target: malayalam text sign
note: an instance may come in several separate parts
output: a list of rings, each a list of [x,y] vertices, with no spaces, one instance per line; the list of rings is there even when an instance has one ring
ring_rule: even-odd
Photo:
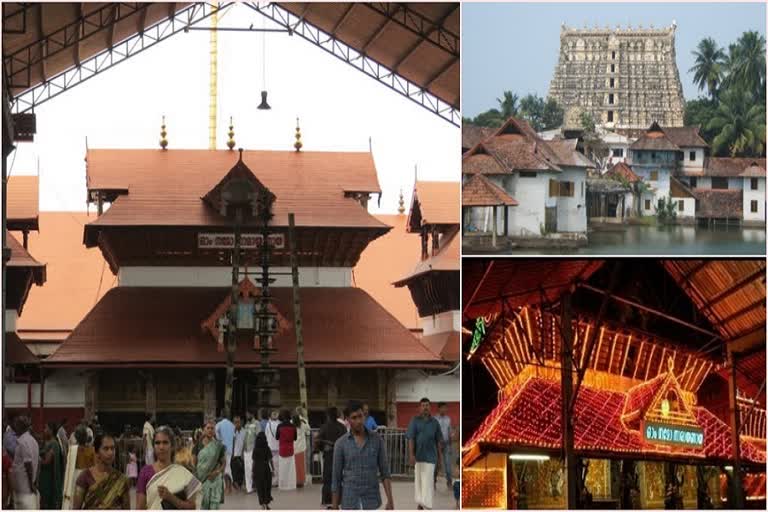
[[[703,448],[703,429],[699,427],[673,425],[655,422],[644,422],[642,426],[643,436],[644,440],[650,443],[659,444],[667,444],[699,448]]]
[[[235,237],[233,233],[200,233],[198,236],[198,249],[234,249],[235,241]],[[240,243],[241,249],[257,249],[261,247],[263,243],[263,235],[259,234],[249,234],[241,234]],[[276,249],[285,249],[285,237],[283,233],[268,234],[268,242],[270,247]]]

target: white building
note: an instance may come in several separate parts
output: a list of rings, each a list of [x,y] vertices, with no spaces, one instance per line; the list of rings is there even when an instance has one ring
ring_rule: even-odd
[[[465,183],[473,174],[482,174],[501,188],[519,204],[514,208],[498,209],[495,221],[489,207],[469,207],[469,231],[486,231],[495,225],[496,233],[516,237],[540,237],[552,233],[584,235],[587,229],[586,212],[586,169],[595,167],[587,158],[576,150],[577,139],[544,141],[525,122],[512,117],[491,137],[464,154],[462,167]]]

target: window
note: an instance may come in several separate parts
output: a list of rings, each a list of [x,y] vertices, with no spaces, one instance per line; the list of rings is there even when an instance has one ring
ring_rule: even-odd
[[[611,64],[610,69],[611,73],[615,72],[615,64]]]
[[[536,172],[528,171],[520,171],[519,174],[521,178],[535,178],[537,174]]]
[[[573,182],[559,181],[550,178],[549,183],[549,197],[574,197],[575,191],[575,186]]]
[[[750,181],[750,189],[753,190],[758,190],[758,178],[751,178]]]
[[[728,179],[724,177],[712,177],[711,182],[712,183],[711,188],[714,189],[728,189]]]
[[[663,205],[663,198],[662,200],[661,198],[657,200],[657,208],[658,210],[662,209]]]
[[[609,83],[609,85],[612,89],[615,85],[615,80],[614,78],[610,78]]]
[[[613,148],[612,151],[612,156],[617,157],[623,157],[624,155],[624,153],[623,148]]]
[[[651,154],[651,160],[654,161],[656,160],[656,154],[657,153],[653,152]]]
[[[645,202],[645,210],[650,210],[651,208],[651,201],[648,199],[646,199]]]
[[[650,172],[650,181],[658,181],[658,170],[654,170]]]
[[[684,201],[682,200],[678,200],[678,211],[684,211]]]
[[[750,207],[750,212],[753,213],[757,213],[758,211],[758,201],[756,200],[751,200]]]
[[[559,185],[557,180],[551,179],[549,181],[549,197],[557,197],[559,194]]]
[[[697,187],[697,178],[695,177],[690,177],[689,180],[690,187],[693,188]]]
[[[696,152],[694,151],[690,151],[689,154],[689,161],[695,161],[696,159]]]
[[[607,116],[607,122],[613,122],[614,118],[614,112],[612,111],[608,111]]]
[[[611,59],[615,59],[616,56],[616,52],[614,51],[612,51],[611,55]]]
[[[613,105],[614,103],[614,94],[609,94],[609,104]]]

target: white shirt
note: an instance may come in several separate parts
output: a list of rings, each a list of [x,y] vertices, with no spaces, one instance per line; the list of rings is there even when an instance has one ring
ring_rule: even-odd
[[[238,431],[236,428],[234,435],[234,449],[233,456],[239,457],[243,457],[245,434],[245,430],[241,427]]]
[[[267,425],[266,434],[267,439],[270,450],[274,452],[279,450],[279,442],[276,438],[277,428],[280,423],[278,420],[274,420],[270,419]]]

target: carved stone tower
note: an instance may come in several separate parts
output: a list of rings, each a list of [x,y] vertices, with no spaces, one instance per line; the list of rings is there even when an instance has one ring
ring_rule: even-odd
[[[616,129],[646,129],[654,120],[663,126],[683,126],[684,99],[675,57],[675,22],[668,28],[575,29],[562,25],[559,59],[548,95],[557,100],[565,110],[565,127],[578,127],[580,112],[590,112],[597,124]]]

